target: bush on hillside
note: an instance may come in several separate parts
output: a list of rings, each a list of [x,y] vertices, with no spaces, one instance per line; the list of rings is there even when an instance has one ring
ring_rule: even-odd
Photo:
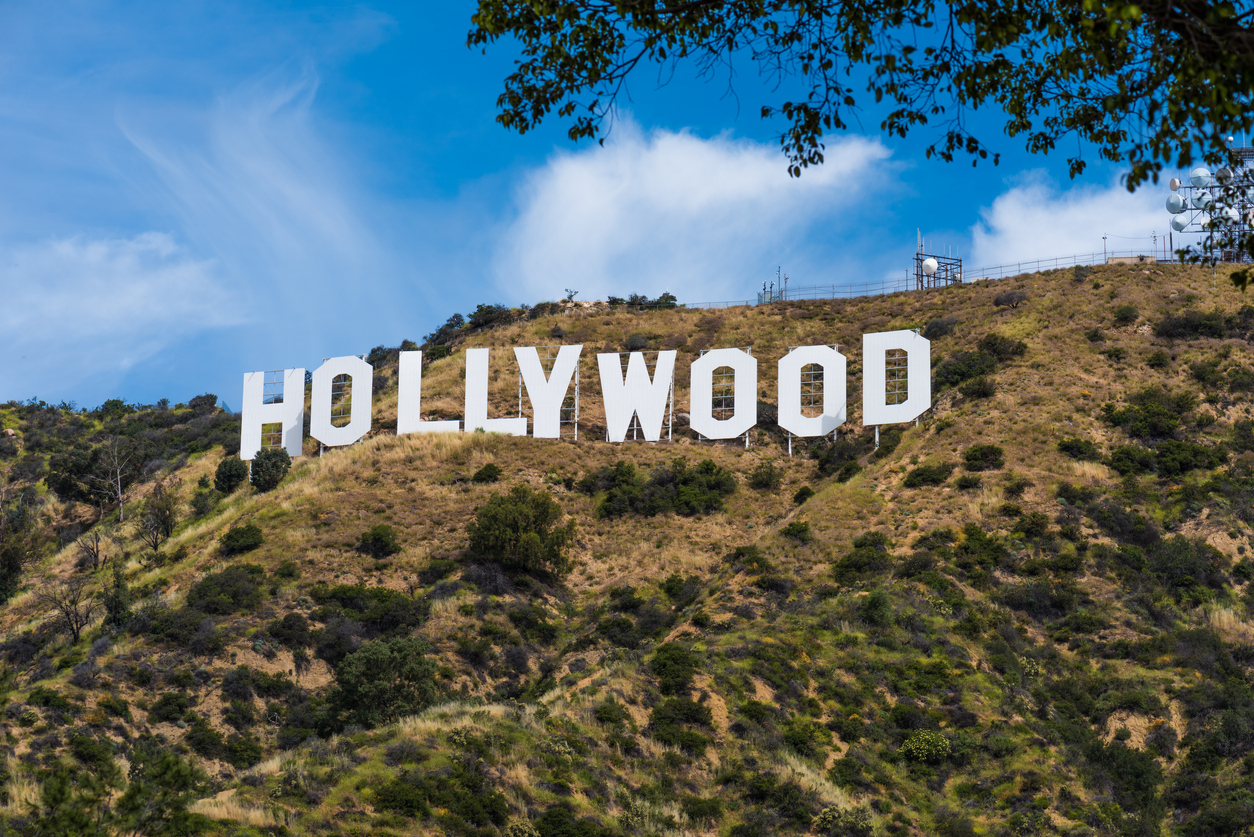
[[[813,537],[808,521],[793,521],[784,526],[780,531],[781,536],[803,543],[809,543]]]
[[[259,527],[254,524],[247,524],[231,528],[219,538],[219,548],[223,554],[232,555],[250,551],[261,546],[264,541],[262,532]]]
[[[1116,325],[1128,325],[1136,321],[1139,315],[1138,309],[1133,304],[1125,304],[1116,308],[1113,313],[1114,321]]]
[[[922,330],[922,336],[929,341],[938,339],[946,336],[952,333],[958,322],[957,318],[936,318],[928,322]]]
[[[748,481],[750,487],[757,490],[777,490],[782,483],[783,471],[777,467],[773,461],[768,461],[759,464],[750,474]]]
[[[941,361],[936,367],[933,373],[933,380],[939,388],[954,386],[971,379],[992,374],[996,369],[997,359],[992,355],[985,352],[960,352]]]
[[[799,505],[803,504],[816,494],[812,487],[803,484],[794,494],[792,499],[794,504]]]
[[[825,441],[819,440],[811,446],[811,455],[818,463],[819,475],[825,477],[836,475],[843,475],[846,468],[860,469],[856,461],[871,450],[872,438],[868,433],[860,436],[849,435],[841,436]],[[855,471],[842,478],[838,476],[838,482],[845,482],[857,472]]]
[[[397,540],[395,530],[391,526],[384,524],[377,524],[360,535],[357,548],[360,552],[378,558],[383,558],[400,552],[402,548]]]
[[[525,485],[518,485],[505,495],[495,495],[479,510],[468,528],[470,550],[474,555],[498,564],[505,570],[552,574],[559,578],[572,569],[566,551],[574,537],[575,521],[570,519],[564,527],[556,525],[563,511],[547,492],[533,490]]]
[[[252,461],[251,478],[251,483],[258,492],[267,492],[277,488],[290,469],[292,459],[284,448],[269,448],[260,452]]]
[[[1058,448],[1060,452],[1074,459],[1082,461],[1099,461],[1101,457],[1100,449],[1091,441],[1074,437],[1065,437],[1058,442]]]
[[[893,544],[884,533],[872,530],[854,539],[853,549],[833,564],[833,576],[837,583],[846,584],[854,583],[886,572],[890,565],[888,550]]]
[[[1016,308],[1028,299],[1027,294],[1023,291],[1015,290],[1000,294],[994,298],[994,305],[998,307],[1005,307]]]
[[[218,466],[215,473],[214,484],[215,489],[225,495],[229,495],[248,479],[248,465],[237,457],[231,456],[223,459]]]
[[[471,482],[478,484],[484,484],[497,482],[503,472],[501,468],[494,463],[487,463],[472,475]]]
[[[1111,425],[1123,428],[1130,436],[1143,439],[1164,438],[1170,436],[1179,426],[1180,417],[1196,407],[1197,396],[1187,391],[1172,393],[1159,387],[1148,387],[1129,396],[1127,406],[1119,407],[1109,403],[1103,406],[1103,418]]]
[[[699,669],[700,658],[697,654],[677,643],[669,642],[659,646],[649,665],[650,671],[658,678],[660,691],[664,695],[674,695],[686,693],[690,687],[693,679]]]
[[[1023,356],[1027,350],[1027,344],[1021,341],[995,333],[990,333],[982,337],[978,344],[979,351],[992,356],[1000,361],[1004,361]]]
[[[657,467],[646,480],[641,477],[634,466],[622,461],[589,474],[577,484],[578,489],[590,495],[605,492],[596,506],[597,517],[619,517],[629,513],[648,516],[671,512],[688,516],[722,510],[724,498],[735,491],[736,481],[733,473],[706,459],[691,469],[684,460],[676,458],[670,465]]]
[[[1151,368],[1156,369],[1161,369],[1167,367],[1171,361],[1170,355],[1165,350],[1156,350],[1146,357],[1146,365]]]
[[[361,584],[328,586],[323,582],[310,587],[309,596],[322,607],[312,613],[314,618],[327,621],[337,618],[346,619],[367,635],[405,635],[423,623],[430,607],[425,600],[413,598],[400,591],[380,586],[370,587]]]
[[[991,378],[980,376],[964,383],[959,386],[959,392],[963,397],[974,400],[989,398],[995,395],[997,391],[997,385]]]
[[[396,637],[366,642],[356,651],[344,657],[334,668],[338,693],[336,701],[347,722],[369,728],[392,722],[403,716],[414,714],[434,702],[437,692],[435,683],[436,665],[427,657],[428,647],[420,638]]]
[[[922,465],[910,471],[902,482],[904,486],[910,488],[940,485],[947,481],[955,466],[948,463],[933,465]]]
[[[964,452],[964,468],[970,472],[980,472],[1001,469],[1005,463],[1003,448],[996,445],[990,444],[973,445]]]
[[[266,579],[265,569],[255,564],[238,564],[208,575],[192,586],[187,595],[187,606],[203,613],[219,615],[226,615],[240,611],[247,611],[256,607],[262,599],[261,583]]]

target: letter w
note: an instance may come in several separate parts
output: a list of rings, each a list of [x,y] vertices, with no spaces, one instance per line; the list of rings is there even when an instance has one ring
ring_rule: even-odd
[[[633,415],[638,415],[645,440],[658,441],[671,390],[677,351],[660,351],[654,375],[651,381],[643,354],[637,351],[630,354],[625,379],[622,372],[621,355],[612,353],[597,354],[607,424],[609,442],[624,442]]]

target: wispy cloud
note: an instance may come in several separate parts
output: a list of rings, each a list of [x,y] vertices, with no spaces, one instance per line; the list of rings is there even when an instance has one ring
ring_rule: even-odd
[[[722,135],[707,139],[682,131],[645,131],[624,118],[604,146],[556,155],[524,178],[516,194],[517,216],[502,234],[495,252],[494,270],[499,287],[514,301],[553,298],[567,288],[579,290],[584,299],[637,292],[655,295],[667,289],[690,301],[743,298],[779,263],[812,255],[817,243],[806,236],[827,225],[827,238],[840,237],[840,215],[873,183],[891,187],[890,151],[875,139],[844,137],[828,145],[825,164],[797,179],[787,178],[777,147]],[[882,169],[875,179],[865,176],[875,167]]]
[[[130,239],[112,240],[62,239],[0,250],[0,275],[6,290],[0,312],[0,353],[9,359],[5,374],[5,398],[71,392],[99,375],[111,376],[149,358],[171,342],[211,328],[227,326],[239,320],[230,297],[217,283],[215,263],[194,258],[166,235],[149,232]]]
[[[973,267],[997,265],[1031,260],[1102,252],[1104,234],[1110,236],[1107,245],[1110,250],[1149,252],[1153,246],[1151,236],[1156,231],[1161,239],[1170,219],[1163,208],[1160,192],[1148,187],[1131,194],[1116,182],[1104,187],[1075,186],[1064,192],[1041,173],[1029,173],[980,212],[980,220],[972,226],[973,256],[969,263]]]

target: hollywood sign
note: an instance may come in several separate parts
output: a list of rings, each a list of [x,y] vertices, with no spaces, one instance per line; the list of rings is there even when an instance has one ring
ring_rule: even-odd
[[[912,330],[863,334],[862,425],[875,426],[913,421],[931,406],[930,342]],[[819,345],[796,347],[778,361],[778,425],[796,437],[818,437],[832,433],[846,421],[846,358],[834,346]],[[747,433],[757,422],[757,359],[741,349],[725,348],[707,352],[690,365],[690,427],[707,439],[734,439]],[[672,400],[676,351],[660,351],[651,376],[642,352],[629,353],[625,373],[619,353],[596,354],[609,442],[624,442],[634,416],[646,441],[659,441],[667,407]],[[489,348],[466,349],[464,420],[424,421],[421,416],[422,351],[399,352],[397,433],[484,431],[526,436],[527,417],[488,418]],[[345,446],[360,440],[371,429],[373,368],[358,356],[330,358],[312,373],[310,435],[326,446]],[[281,444],[293,458],[302,454],[305,369],[282,370],[282,393],[266,393],[265,372],[244,374],[240,457],[253,459],[262,448],[263,425],[281,425]],[[561,346],[551,371],[546,375],[536,347],[513,348],[532,411],[532,437],[559,438],[562,412],[583,349],[582,345]],[[734,374],[734,411],[730,418],[715,418],[713,405],[714,373],[725,366]],[[822,414],[805,416],[802,405],[802,372],[814,365],[822,369]],[[905,354],[906,398],[891,404],[887,387],[888,353]],[[340,375],[349,377],[350,420],[341,426],[333,424],[333,388]]]

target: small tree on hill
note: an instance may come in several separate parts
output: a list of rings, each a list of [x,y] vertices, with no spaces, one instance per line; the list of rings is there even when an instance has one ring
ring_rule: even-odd
[[[571,519],[563,528],[556,525],[562,514],[561,506],[545,491],[534,491],[526,485],[518,485],[508,495],[494,495],[478,512],[468,527],[470,548],[473,553],[498,564],[506,570],[532,572],[547,572],[559,577],[564,576],[572,568],[565,551],[574,536],[575,524]]]
[[[436,696],[435,676],[437,666],[425,656],[428,648],[424,641],[414,638],[399,637],[367,642],[358,650],[347,655],[335,668],[336,681],[339,688],[338,701],[347,722],[370,728],[394,721],[403,716],[414,714],[432,703]]]
[[[290,470],[291,458],[284,448],[269,448],[260,452],[253,460],[252,467],[251,483],[258,492],[268,492],[277,487]]]
[[[1017,291],[1009,291],[999,295],[994,300],[994,305],[998,307],[1003,307],[1016,308],[1028,299],[1026,292],[1015,290]]]
[[[95,592],[88,589],[88,579],[79,576],[68,582],[47,587],[35,594],[35,601],[45,608],[54,611],[56,621],[69,632],[73,643],[78,643],[82,631],[90,622],[93,614],[100,605]]]
[[[248,465],[237,457],[232,456],[223,459],[216,470],[214,484],[215,489],[223,494],[230,494],[248,479]]]

